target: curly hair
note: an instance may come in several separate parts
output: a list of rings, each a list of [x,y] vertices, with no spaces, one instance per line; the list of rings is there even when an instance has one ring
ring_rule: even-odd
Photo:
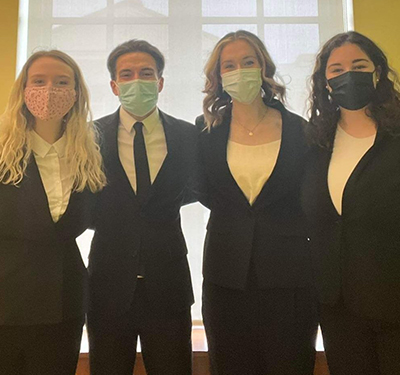
[[[83,191],[86,187],[93,192],[101,190],[106,183],[106,178],[102,168],[102,161],[97,141],[98,135],[93,123],[89,103],[89,93],[78,65],[70,56],[60,50],[52,50],[48,51],[38,51],[29,57],[13,85],[6,109],[0,119],[0,183],[18,185],[23,178],[32,153],[28,133],[33,129],[35,120],[25,104],[24,93],[28,77],[28,72],[33,62],[43,57],[48,57],[62,61],[74,71],[75,87],[77,99],[70,111],[66,114],[63,120],[64,131],[67,139],[66,153],[74,180],[74,190]]]
[[[340,111],[338,105],[331,100],[327,87],[326,70],[328,60],[333,50],[346,44],[356,44],[371,60],[376,68],[379,68],[379,79],[371,102],[367,108],[367,115],[374,120],[378,128],[394,136],[400,134],[400,90],[399,79],[396,73],[388,64],[387,58],[381,49],[371,40],[358,32],[352,31],[336,35],[324,44],[317,56],[313,73],[311,77],[311,90],[309,111],[310,115],[309,124],[307,128],[307,136],[310,143],[325,148],[332,149],[337,125],[340,118]]]
[[[263,42],[254,34],[244,30],[240,30],[235,32],[230,32],[220,39],[214,48],[207,62],[204,70],[206,77],[206,82],[204,92],[206,95],[203,102],[203,110],[206,124],[208,128],[220,124],[226,111],[230,109],[232,102],[231,97],[223,90],[220,71],[220,59],[222,51],[227,44],[239,40],[245,40],[255,51],[259,63],[261,67],[263,96],[267,102],[271,100],[276,96],[282,101],[284,101],[285,91],[285,87],[277,83],[274,79],[276,68]]]

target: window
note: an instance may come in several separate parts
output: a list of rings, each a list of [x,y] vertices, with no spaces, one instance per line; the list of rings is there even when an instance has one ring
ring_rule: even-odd
[[[265,43],[278,69],[278,76],[287,85],[289,109],[306,116],[307,80],[311,73],[316,53],[320,45],[333,35],[346,30],[346,17],[350,12],[345,0],[119,0],[21,0],[21,16],[26,22],[21,23],[19,61],[23,64],[29,54],[36,49],[53,47],[63,50],[76,59],[82,69],[91,92],[92,107],[95,118],[114,112],[119,104],[118,100],[111,92],[109,85],[110,78],[106,66],[107,56],[116,45],[132,38],[144,39],[156,45],[166,56],[165,85],[158,104],[162,110],[172,115],[192,122],[202,111],[203,66],[213,46],[226,32],[244,29],[256,33]],[[193,308],[193,320],[201,320],[201,257],[208,211],[198,204],[192,204],[182,209],[182,222],[188,245],[196,302]],[[87,255],[91,233],[87,232],[79,239],[84,259]]]

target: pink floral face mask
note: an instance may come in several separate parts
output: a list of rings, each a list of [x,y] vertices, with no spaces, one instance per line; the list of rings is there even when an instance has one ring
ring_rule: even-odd
[[[76,91],[72,88],[59,88],[37,87],[26,87],[24,93],[25,102],[28,109],[33,116],[45,121],[47,120],[60,119],[66,115],[73,106],[76,100]]]

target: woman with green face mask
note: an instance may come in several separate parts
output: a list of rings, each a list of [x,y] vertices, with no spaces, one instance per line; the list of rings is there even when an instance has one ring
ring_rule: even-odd
[[[308,240],[298,197],[304,155],[306,150],[303,133],[304,119],[286,110],[283,104],[285,88],[274,80],[276,68],[263,44],[257,36],[245,31],[239,31],[225,35],[216,45],[205,68],[206,80],[204,106],[204,115],[197,118],[196,125],[203,130],[200,135],[198,160],[199,180],[198,189],[200,201],[211,210],[204,252],[203,316],[208,340],[212,374],[247,375],[311,375],[314,367],[316,322],[310,282],[311,277]]]

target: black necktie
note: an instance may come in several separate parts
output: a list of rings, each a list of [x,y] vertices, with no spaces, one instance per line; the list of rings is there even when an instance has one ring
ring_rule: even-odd
[[[147,194],[151,185],[150,175],[148,161],[145,144],[143,133],[143,123],[137,121],[134,125],[135,130],[134,145],[134,160],[136,171],[136,183],[137,181],[136,195],[142,203]]]

